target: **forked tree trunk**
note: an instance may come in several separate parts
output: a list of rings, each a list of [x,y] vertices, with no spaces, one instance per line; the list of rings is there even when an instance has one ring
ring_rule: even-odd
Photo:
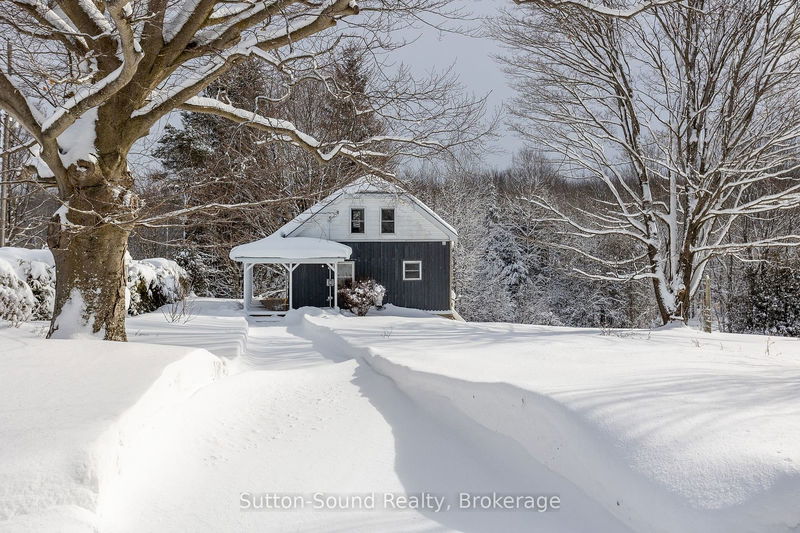
[[[108,184],[126,182],[125,176],[119,180],[102,180],[99,184],[76,189],[64,200],[65,206],[52,219],[48,229],[48,244],[54,256],[56,268],[56,295],[55,306],[48,337],[63,338],[82,333],[100,337],[107,340],[126,341],[125,320],[127,314],[125,256],[130,228],[129,224],[135,207],[131,199],[135,197],[124,186]]]
[[[660,283],[657,279],[653,278],[652,283],[656,302],[659,314],[663,326],[669,323],[671,319],[671,314],[669,309],[662,295],[660,288]]]
[[[675,322],[688,322],[691,300],[691,296],[690,289],[693,272],[691,264],[688,265],[684,263],[681,270],[681,277],[684,288],[678,291],[674,296],[670,302],[666,301],[661,291],[660,282],[654,278],[653,281],[654,294],[662,324],[665,325]],[[693,259],[689,257],[689,262]]]

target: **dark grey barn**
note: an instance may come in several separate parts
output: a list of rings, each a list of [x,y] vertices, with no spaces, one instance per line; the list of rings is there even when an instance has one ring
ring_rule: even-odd
[[[285,225],[270,237],[234,248],[231,253],[232,259],[243,263],[245,270],[245,308],[252,314],[273,314],[252,300],[252,268],[254,264],[282,264],[289,274],[289,309],[305,306],[337,307],[336,287],[341,287],[349,281],[374,279],[386,288],[385,303],[441,313],[452,313],[451,254],[457,235],[454,229],[417,198],[397,186],[374,176],[359,179],[332,194]]]

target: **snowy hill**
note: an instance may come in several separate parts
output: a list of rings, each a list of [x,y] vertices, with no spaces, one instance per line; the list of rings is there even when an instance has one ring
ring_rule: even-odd
[[[800,379],[800,339],[701,333],[684,327],[645,331],[615,331],[457,322],[399,310],[358,319],[306,308],[280,320],[244,320],[233,301],[199,300],[189,321],[170,322],[159,312],[128,319],[131,338],[144,344],[37,340],[34,326],[0,329],[0,449],[1,501],[0,531],[144,531],[600,531],[683,532],[790,531],[800,525],[800,409],[796,401]],[[288,508],[267,510],[270,495],[290,497]],[[513,497],[506,509],[493,494]],[[520,508],[531,495],[537,509]]]

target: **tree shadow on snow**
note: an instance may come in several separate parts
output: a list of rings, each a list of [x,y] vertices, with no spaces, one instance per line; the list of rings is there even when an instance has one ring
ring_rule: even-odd
[[[449,511],[420,510],[422,514],[446,527],[467,532],[491,532],[542,531],[552,532],[611,531],[620,532],[629,530],[571,483],[540,464],[514,440],[487,429],[451,407],[446,399],[432,396],[412,399],[397,387],[392,380],[379,374],[362,361],[354,374],[353,382],[391,426],[395,442],[395,470],[408,494],[425,492],[447,497],[451,507]],[[459,496],[461,492],[477,495],[492,493],[519,495],[559,495],[562,509],[556,511],[542,512],[522,510],[513,511],[459,510]]]

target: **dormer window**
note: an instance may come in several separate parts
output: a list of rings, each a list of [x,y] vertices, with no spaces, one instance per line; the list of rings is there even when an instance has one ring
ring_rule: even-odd
[[[395,234],[395,208],[382,208],[381,211],[381,234]]]
[[[352,208],[351,211],[351,233],[356,234],[361,234],[365,233],[365,210],[362,208]]]

